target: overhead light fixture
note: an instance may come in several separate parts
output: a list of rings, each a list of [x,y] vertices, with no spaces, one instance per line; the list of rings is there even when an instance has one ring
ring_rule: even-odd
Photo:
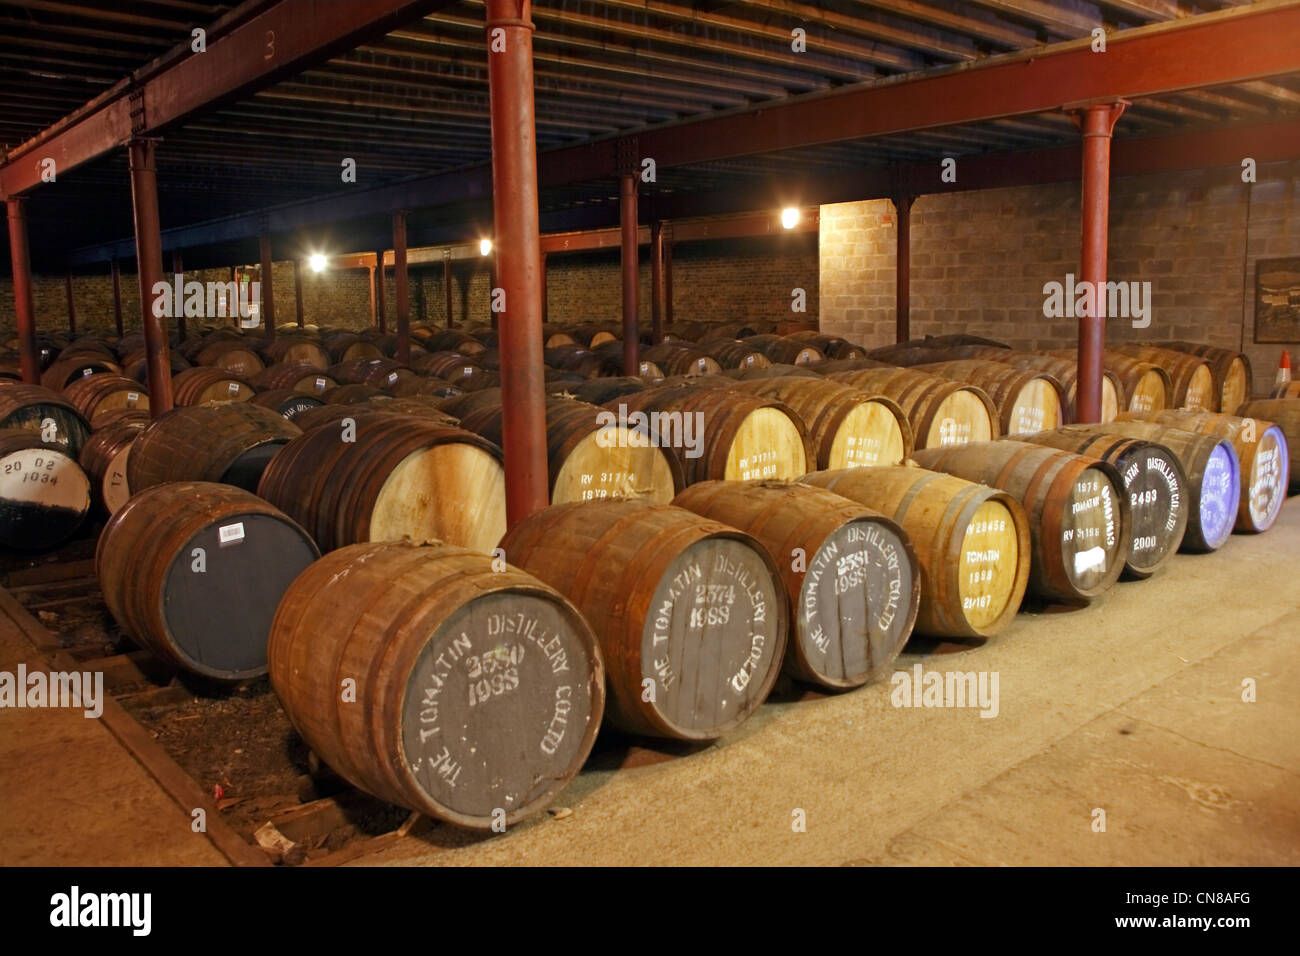
[[[322,254],[316,253],[309,256],[309,265],[312,271],[316,273],[323,272],[327,264],[327,258]]]
[[[800,212],[798,208],[794,207],[788,207],[783,210],[781,214],[781,222],[784,229],[793,229],[800,222]]]
[[[481,256],[487,256],[492,250],[492,241],[487,238],[482,238],[479,245]]]

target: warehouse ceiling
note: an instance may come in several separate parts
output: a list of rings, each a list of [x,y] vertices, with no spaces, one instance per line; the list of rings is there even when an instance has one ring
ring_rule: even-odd
[[[1113,31],[1208,13],[1238,4],[1213,0],[926,0],[749,0],[542,0],[533,4],[538,145],[541,151],[848,85],[864,84],[1087,37],[1097,25]],[[165,133],[157,155],[163,229],[338,192],[342,158],[356,159],[359,184],[372,186],[490,161],[483,2],[461,0],[251,95],[211,109]],[[131,3],[0,0],[0,146],[11,150],[146,64],[191,39],[193,28],[254,15],[270,2],[236,5],[169,0],[135,0]],[[1054,112],[659,170],[653,194],[679,196],[754,185],[757,195],[794,175],[842,175],[887,164],[1076,144],[1079,136],[1068,116]],[[124,151],[119,150],[36,188],[27,207],[36,269],[58,267],[66,250],[130,236],[132,207]],[[1118,139],[1300,116],[1300,74],[1260,81],[1136,100],[1118,123]],[[612,180],[550,188],[542,194],[543,212],[607,205],[617,193]],[[467,234],[485,228],[482,203],[418,212],[412,223],[466,223]],[[328,241],[352,252],[346,228],[336,228]],[[806,50],[794,51],[795,30],[806,31]]]

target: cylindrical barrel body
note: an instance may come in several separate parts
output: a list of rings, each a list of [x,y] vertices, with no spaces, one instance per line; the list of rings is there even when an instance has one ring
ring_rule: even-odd
[[[1077,363],[1061,356],[1031,353],[1010,352],[985,346],[985,352],[1002,353],[994,360],[1017,368],[1038,370],[1049,374],[1060,383],[1065,392],[1067,407],[1066,421],[1076,420],[1075,405],[1078,371]],[[1101,422],[1111,421],[1126,408],[1126,396],[1119,378],[1112,370],[1103,368]]]
[[[1273,422],[1281,429],[1286,438],[1289,458],[1288,468],[1289,478],[1289,487],[1292,492],[1300,491],[1300,398],[1274,398],[1249,401],[1239,406],[1236,411],[1237,416],[1253,417]]]
[[[1203,358],[1183,352],[1150,346],[1120,344],[1114,346],[1112,350],[1136,359],[1154,364],[1164,369],[1170,377],[1173,387],[1170,404],[1173,408],[1192,410],[1219,411],[1219,398],[1209,364]]]
[[[253,385],[261,389],[291,388],[302,393],[318,396],[340,384],[322,370],[308,363],[282,363],[269,366],[251,380]],[[284,340],[276,339],[277,344]]]
[[[204,366],[197,366],[180,372],[173,377],[174,400],[176,404],[194,406],[213,403],[233,403],[246,402],[254,393],[254,389],[245,382],[223,369]]]
[[[0,387],[0,429],[24,429],[38,434],[44,444],[59,446],[73,459],[78,456],[90,432],[89,424],[72,403],[62,395],[38,385],[17,384]]]
[[[868,368],[834,372],[826,377],[865,391],[888,396],[899,404],[911,424],[916,448],[933,448],[995,439],[1001,434],[1000,416],[991,398],[979,387],[924,372],[894,367]]]
[[[180,406],[153,422],[135,441],[128,462],[128,484],[134,494],[163,482],[190,481],[217,482],[254,490],[267,463],[285,443],[301,434],[301,430],[273,410],[246,403],[229,405]]]
[[[98,424],[97,420],[101,415],[121,409],[149,411],[149,397],[146,389],[133,379],[110,373],[100,373],[77,379],[66,385],[62,393],[95,428]]]
[[[969,359],[916,366],[918,370],[978,386],[988,394],[999,411],[1001,434],[1011,436],[1058,427],[1064,423],[1065,395],[1061,384],[1047,373],[1031,369],[1016,369],[998,362]]]
[[[1251,398],[1252,369],[1249,359],[1244,353],[1202,344],[1183,341],[1149,343],[1164,349],[1183,352],[1203,359],[1209,367],[1218,399],[1218,409],[1227,414],[1233,414],[1240,405]]]
[[[121,508],[131,496],[126,467],[132,445],[148,424],[148,420],[127,418],[109,423],[95,430],[82,449],[79,462],[91,483],[95,502],[110,516]]]
[[[0,428],[0,546],[22,551],[43,551],[56,547],[71,538],[81,526],[90,507],[90,483],[68,448],[56,444],[43,442],[38,432],[17,428]]]

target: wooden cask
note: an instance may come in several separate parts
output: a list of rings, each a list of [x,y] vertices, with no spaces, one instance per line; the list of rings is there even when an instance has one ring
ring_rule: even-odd
[[[1103,353],[1103,371],[1115,375],[1120,382],[1126,400],[1121,406],[1121,410],[1140,412],[1158,410],[1170,407],[1173,400],[1173,385],[1169,373],[1159,366],[1107,348]],[[1078,360],[1077,349],[1056,349],[1040,353],[1049,356],[1064,358],[1077,367]]]
[[[1233,530],[1240,499],[1240,466],[1232,442],[1153,422],[1118,420],[1105,424],[1104,431],[1109,434],[1155,442],[1166,447],[1177,456],[1183,468],[1190,494],[1188,525],[1180,551],[1202,553],[1216,550],[1225,543]]]
[[[317,397],[289,388],[260,391],[251,398],[249,404],[271,409],[290,421],[295,421],[298,415],[311,408],[322,407],[324,403]]]
[[[883,394],[897,402],[909,420],[917,448],[939,447],[991,440],[1001,435],[1000,415],[991,398],[980,387],[920,371],[891,367],[833,372],[828,378],[874,394]]]
[[[277,331],[276,339],[263,347],[266,357],[275,365],[305,365],[315,370],[322,371],[330,365],[329,354],[315,339]]]
[[[496,823],[513,824],[548,807],[582,766],[591,749],[603,714],[605,675],[595,637],[578,611],[556,591],[513,566],[495,570],[491,558],[456,547],[388,544],[357,544],[328,554],[304,571],[288,588],[270,629],[268,657],[271,682],[298,734],[327,765],[358,788],[383,800],[464,827],[487,831]],[[342,679],[355,680],[355,701],[345,701],[338,690]]]
[[[822,353],[810,345],[782,336],[771,334],[760,334],[745,338],[742,343],[763,352],[772,362],[800,366],[816,365],[825,359]]]
[[[176,408],[152,422],[135,441],[128,462],[128,484],[134,494],[164,482],[195,481],[231,484],[249,491],[254,490],[267,463],[287,442],[301,434],[301,430],[272,409],[246,403],[233,405],[212,405]]]
[[[93,432],[81,451],[79,463],[91,484],[93,502],[110,516],[121,508],[131,496],[126,469],[131,446],[147,426],[149,421],[124,417],[107,423]]]
[[[222,340],[209,343],[193,357],[194,364],[222,369],[236,377],[245,380],[250,379],[265,369],[265,364],[253,346],[240,341]]]
[[[284,388],[290,388],[303,394],[319,396],[328,390],[341,384],[322,370],[308,363],[281,363],[269,366],[251,380],[251,384],[260,389],[270,390]]]
[[[1147,344],[1164,349],[1187,353],[1202,359],[1208,364],[1218,399],[1217,410],[1231,414],[1244,402],[1250,399],[1252,387],[1252,369],[1248,356],[1237,351],[1184,341],[1154,342]]]
[[[1273,398],[1245,402],[1236,409],[1237,416],[1253,417],[1273,422],[1281,429],[1286,439],[1289,458],[1288,466],[1289,488],[1292,492],[1300,491],[1300,398]]]
[[[719,323],[674,323],[673,330],[699,343],[744,339],[761,333],[756,323],[738,322],[721,322]]]
[[[1064,391],[1066,402],[1066,421],[1077,420],[1076,400],[1078,364],[1063,357],[1020,352],[1012,353],[985,347],[988,352],[1001,351],[1003,356],[995,360],[1017,368],[1034,369],[1049,374],[1059,382]],[[1113,371],[1103,368],[1101,418],[1103,422],[1114,420],[1120,412],[1126,409],[1126,398],[1121,381]]]
[[[345,361],[332,366],[327,370],[330,377],[341,384],[363,384],[382,389],[389,388],[406,378],[415,377],[418,373],[390,358],[367,358]]]
[[[500,542],[507,560],[556,588],[579,608],[598,637],[608,674],[608,720],[627,732],[686,740],[709,740],[723,735],[746,720],[767,696],[781,668],[788,633],[788,609],[778,570],[760,544],[741,531],[675,507],[634,500],[610,500],[551,506],[516,523]]]
[[[62,392],[68,384],[81,378],[101,374],[120,375],[122,370],[117,363],[108,358],[96,355],[80,355],[56,360],[41,373],[41,385],[57,392]]]
[[[756,366],[749,369],[738,369],[724,370],[724,374],[742,381],[776,377],[797,377],[813,379],[821,378],[822,366],[818,366],[815,372],[812,367],[775,363],[765,367]]]
[[[1040,598],[1074,604],[1086,604],[1110,588],[1124,569],[1132,537],[1130,511],[1121,476],[1114,466],[1101,459],[1005,438],[999,441],[917,452],[914,457],[919,465],[1007,491],[1018,500],[1028,514],[1032,555],[1029,589]]]
[[[395,397],[425,397],[448,398],[463,394],[465,390],[437,377],[421,374],[416,376],[402,379],[387,390]]]
[[[915,631],[920,634],[955,637],[990,637],[1001,631],[1017,613],[1026,590],[1030,569],[1030,543],[1027,518],[1021,505],[1007,492],[912,466],[886,466],[813,472],[800,481],[823,488],[886,515],[902,527],[918,559],[921,592]]]
[[[129,353],[122,361],[122,374],[146,386],[148,377],[147,356],[144,351]],[[169,364],[173,377],[192,367],[191,363],[178,353],[171,351]]]
[[[553,390],[551,394],[558,394],[596,405],[602,405],[621,396],[646,389],[649,383],[644,378],[619,376],[607,378],[599,378]]]
[[[363,340],[358,334],[351,332],[334,332],[323,335],[320,343],[328,355],[331,365],[357,359],[375,359],[384,357],[382,350],[376,346]]]
[[[148,391],[139,383],[125,376],[109,373],[101,373],[76,379],[64,387],[63,394],[93,427],[97,427],[98,420],[106,413],[122,409],[137,409],[148,412],[150,407]]]
[[[2,428],[0,432],[0,547],[32,552],[52,549],[70,539],[82,525],[91,504],[89,481],[67,447],[43,442],[38,432],[19,428]]]
[[[57,445],[75,460],[90,433],[90,426],[78,409],[65,397],[43,386],[20,384],[6,384],[0,387],[0,429],[24,429],[37,433],[45,444]]]
[[[504,477],[499,448],[470,432],[404,415],[358,409],[344,421],[316,426],[284,446],[265,469],[256,492],[302,524],[325,552],[359,542],[409,540],[418,543],[438,541],[490,553],[506,529]]]
[[[247,402],[255,392],[251,386],[223,369],[204,366],[196,366],[176,374],[173,379],[173,399],[177,406],[196,406],[213,403],[238,403]]]
[[[618,423],[614,413],[591,404],[570,399],[548,397],[545,412],[550,502],[555,504],[611,498],[641,498],[666,505],[685,481],[678,460],[662,449],[649,445],[645,435]],[[459,427],[478,434],[499,447],[502,443],[503,411],[499,402],[462,415]]]
[[[729,389],[702,387],[658,386],[612,399],[604,407],[617,414],[619,423],[643,430],[657,447],[663,448],[678,460],[686,485],[709,479],[743,480],[797,478],[809,470],[805,428],[795,411],[780,402]]]
[[[1219,397],[1209,365],[1205,360],[1197,356],[1178,351],[1150,346],[1118,344],[1109,349],[1136,359],[1154,364],[1164,369],[1170,377],[1173,389],[1169,406],[1178,409],[1213,411],[1219,411]]]
[[[740,529],[760,541],[781,573],[792,623],[783,667],[793,677],[835,690],[860,686],[886,673],[902,649],[914,626],[921,596],[917,560],[905,533],[892,519],[823,489],[797,483],[712,481],[694,484],[672,502],[706,518]]]
[[[1000,433],[1010,436],[1058,427],[1065,423],[1066,398],[1061,383],[1047,373],[1031,369],[1017,369],[1000,363],[972,359],[916,366],[917,370],[978,386],[988,394],[999,411]]]
[[[719,340],[697,343],[696,349],[716,359],[723,369],[740,369],[763,368],[771,366],[772,362],[763,352],[738,341]]]
[[[667,342],[641,350],[638,356],[655,364],[667,375],[699,375],[720,373],[722,366],[717,360],[696,348],[679,344]]]
[[[215,680],[238,681],[261,675],[267,671],[267,642],[277,605],[293,580],[320,555],[315,545],[302,528],[266,502],[245,491],[227,485],[189,481],[160,484],[137,493],[112,516],[101,535],[96,552],[96,571],[109,611],[126,632],[159,657],[181,669]]]
[[[802,419],[808,431],[812,460],[818,469],[834,469],[847,467],[898,464],[912,452],[913,443],[911,427],[899,404],[882,395],[874,395],[841,383],[819,378],[779,377],[733,382],[733,387],[741,391],[782,402],[792,408]]]
[[[814,330],[803,330],[790,333],[786,338],[794,342],[807,345],[817,349],[825,359],[842,359],[849,360],[866,357],[866,350],[841,337]]]
[[[1190,489],[1180,461],[1168,448],[1151,441],[1121,437],[1106,431],[1106,423],[1072,425],[1031,435],[1021,436],[1020,440],[1099,458],[1112,464],[1120,472],[1131,515],[1130,547],[1125,563],[1124,576],[1134,579],[1147,579],[1176,552],[1182,543],[1189,519]]]
[[[621,375],[623,370],[623,349],[621,340],[615,340],[592,347],[592,352],[601,357],[608,369],[617,370],[612,374]],[[666,364],[655,361],[646,355],[646,349],[642,348],[639,352],[637,376],[649,382],[656,382],[662,380],[666,374],[683,374],[680,372],[669,372]],[[717,371],[715,360],[704,356],[705,361],[697,363],[703,367],[705,373],[712,373]],[[692,348],[687,356],[677,360],[684,365],[691,361],[691,356],[698,360],[699,356]],[[663,343],[675,348],[681,348],[680,344]]]
[[[1166,410],[1141,416],[1142,420],[1152,421],[1229,441],[1233,444],[1241,470],[1240,495],[1235,528],[1239,531],[1257,533],[1267,530],[1275,523],[1285,499],[1289,483],[1289,446],[1282,429],[1270,421],[1208,412]],[[1133,419],[1140,416],[1127,415],[1121,417]]]

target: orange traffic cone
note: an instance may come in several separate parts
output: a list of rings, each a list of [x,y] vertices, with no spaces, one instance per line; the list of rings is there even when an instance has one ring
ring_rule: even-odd
[[[1291,365],[1289,350],[1283,349],[1275,380],[1275,390],[1280,391],[1286,387],[1292,380]]]

